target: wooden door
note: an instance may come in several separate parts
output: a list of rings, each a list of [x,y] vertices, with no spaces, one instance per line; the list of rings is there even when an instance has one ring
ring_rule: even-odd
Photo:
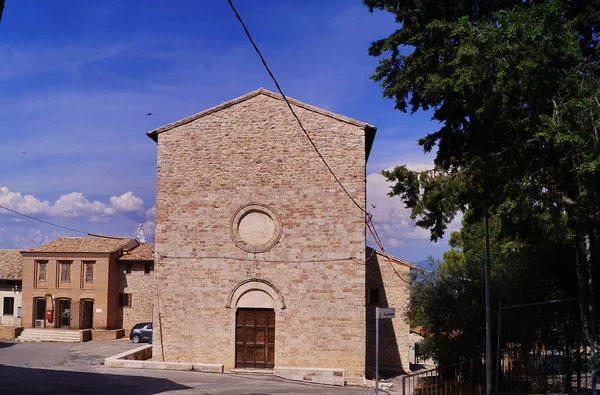
[[[81,323],[79,328],[83,329],[93,328],[93,300],[81,300],[80,309]]]
[[[274,365],[275,323],[275,312],[271,309],[261,309],[241,308],[236,311],[236,368],[267,369],[272,369]]]

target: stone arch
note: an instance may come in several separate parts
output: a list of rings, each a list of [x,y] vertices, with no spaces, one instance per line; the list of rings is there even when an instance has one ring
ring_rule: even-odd
[[[258,300],[262,300],[263,303],[266,303],[265,299],[261,297],[261,293],[266,293],[273,301],[275,308],[282,310],[286,308],[285,302],[283,296],[275,286],[266,280],[254,278],[252,279],[247,279],[239,283],[234,287],[229,296],[227,301],[226,308],[237,307],[238,301],[246,299],[247,300],[255,298]]]

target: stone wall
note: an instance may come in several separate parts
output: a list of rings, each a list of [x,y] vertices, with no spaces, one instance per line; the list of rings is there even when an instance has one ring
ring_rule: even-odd
[[[118,320],[119,324],[125,331],[125,335],[128,336],[133,326],[138,323],[147,322],[152,322],[152,315],[154,299],[154,294],[156,287],[154,279],[154,264],[150,262],[121,261],[118,272],[119,284],[118,289],[118,293],[128,293],[132,295],[132,307],[120,307]],[[145,264],[151,265],[152,270],[147,275],[145,272]],[[131,264],[131,273],[126,273],[126,265]]]
[[[275,366],[341,368],[347,376],[363,376],[365,357],[365,231],[364,214],[348,197],[335,181],[305,136],[283,101],[262,93],[233,105],[211,113],[158,135],[156,222],[156,267],[159,292],[155,296],[154,335],[154,357],[168,361],[187,361],[224,364],[226,371],[235,367],[235,330],[236,298],[232,296],[234,289],[245,280],[257,279],[259,284],[269,284],[276,316],[275,341]],[[322,154],[348,191],[363,208],[365,203],[365,128],[295,105],[293,106]],[[252,203],[266,206],[273,214],[273,232],[281,227],[281,236],[272,240],[259,234],[258,246],[243,245],[244,233],[263,220],[241,225],[240,235],[235,222],[241,208]]]
[[[413,362],[412,340],[410,336],[410,327],[406,314],[410,298],[410,267],[391,261],[382,254],[368,249],[370,257],[367,261],[366,274],[367,302],[366,306],[367,328],[367,365],[373,370],[375,366],[375,310],[377,306],[384,308],[389,307],[396,309],[396,318],[380,320],[379,366],[384,369],[409,371],[409,363]],[[378,290],[379,304],[371,299],[370,290]]]

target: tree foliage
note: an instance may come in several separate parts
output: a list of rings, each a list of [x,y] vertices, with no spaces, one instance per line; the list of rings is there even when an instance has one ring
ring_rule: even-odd
[[[408,315],[412,322],[422,326],[429,335],[422,349],[441,364],[446,365],[482,355],[485,336],[484,303],[483,257],[484,253],[483,224],[468,211],[463,220],[463,229],[459,232],[453,232],[450,238],[451,249],[444,256],[444,261],[438,264],[436,270],[423,272],[418,275],[413,284]],[[492,300],[494,323],[496,329],[499,302],[505,306],[526,304],[549,300],[570,300],[578,294],[574,265],[567,264],[574,254],[575,247],[560,231],[538,228],[537,240],[522,240],[505,236],[499,218],[491,217],[490,222],[491,276],[493,284]],[[502,320],[501,341],[502,347],[511,344],[528,345],[543,341],[547,346],[581,341],[580,321],[576,302],[566,305],[569,309],[553,309],[557,306],[536,306],[504,311]]]
[[[368,53],[381,59],[373,77],[383,88],[384,96],[395,100],[396,108],[402,111],[433,110],[433,119],[441,123],[438,130],[419,139],[419,144],[425,152],[437,151],[432,172],[418,173],[401,166],[382,174],[395,184],[389,194],[400,196],[410,209],[417,225],[430,229],[432,241],[440,238],[457,211],[471,209],[476,218],[482,215],[483,202],[504,221],[503,231],[526,231],[530,222],[559,222],[566,211],[569,224],[590,224],[600,215],[600,144],[598,134],[600,126],[600,2],[592,0],[578,1],[503,1],[363,0],[370,9],[382,9],[395,14],[399,28],[389,36],[372,44]]]
[[[600,252],[597,229],[600,221],[600,0],[510,0],[492,1],[412,0],[362,0],[371,10],[380,9],[394,14],[399,27],[387,37],[372,43],[368,53],[380,59],[372,78],[380,83],[385,97],[395,100],[396,109],[407,113],[430,109],[440,129],[417,140],[424,152],[435,152],[434,169],[420,173],[401,166],[382,173],[392,184],[390,195],[402,198],[417,225],[430,230],[432,241],[441,238],[458,211],[465,212],[462,231],[450,237],[454,245],[437,271],[423,274],[414,284],[409,313],[425,324],[432,335],[426,348],[442,363],[455,362],[458,357],[482,356],[484,335],[483,304],[483,213],[491,213],[492,306],[524,303],[577,296],[577,274],[581,291],[581,317],[586,333],[593,314],[583,302],[593,304],[591,260],[598,260]],[[502,333],[504,340],[522,343],[551,338],[559,326],[563,335],[582,334],[575,327],[577,309],[572,309],[562,322],[539,322],[533,317],[508,318],[510,329]],[[587,236],[592,248],[582,247],[575,266],[576,244]]]

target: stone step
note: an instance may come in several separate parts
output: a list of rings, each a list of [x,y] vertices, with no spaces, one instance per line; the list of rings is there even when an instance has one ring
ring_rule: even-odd
[[[70,333],[33,333],[25,331],[23,331],[22,334],[28,336],[40,336],[44,337],[48,336],[51,337],[80,337],[80,332]]]
[[[79,338],[75,339],[63,338],[53,338],[27,337],[18,337],[16,340],[20,342],[80,342]]]
[[[232,373],[241,374],[264,375],[272,375],[274,374],[272,369],[257,369],[239,368],[235,368],[231,370]]]
[[[21,335],[16,339],[21,342],[81,342],[81,332],[76,330],[55,330],[51,329],[49,330],[33,328],[23,329]]]
[[[19,342],[52,342],[73,343],[78,343],[81,341],[78,339],[57,339],[37,338],[17,338],[16,340]]]
[[[81,335],[47,335],[29,334],[25,334],[18,337],[25,338],[48,338],[67,339],[79,339]]]

